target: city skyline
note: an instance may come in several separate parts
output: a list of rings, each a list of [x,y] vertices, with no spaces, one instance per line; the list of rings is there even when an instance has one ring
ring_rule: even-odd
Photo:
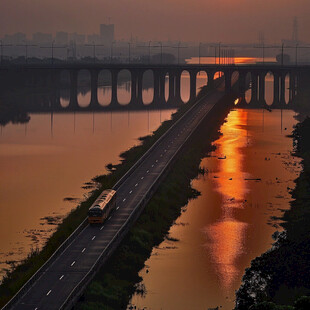
[[[267,2],[254,0],[249,3],[245,0],[231,1],[226,0],[216,1],[203,1],[195,0],[190,3],[172,0],[166,1],[161,0],[155,3],[136,0],[129,2],[121,0],[116,3],[106,0],[102,1],[92,0],[87,3],[80,1],[68,1],[64,4],[58,0],[54,1],[47,0],[43,3],[32,0],[27,1],[17,0],[11,1],[3,0],[0,6],[0,36],[9,33],[24,32],[29,39],[30,34],[38,31],[44,33],[56,33],[56,31],[74,32],[88,34],[97,33],[99,23],[112,23],[117,25],[117,31],[116,40],[128,39],[132,36],[137,37],[142,40],[163,40],[198,41],[221,41],[231,43],[240,42],[245,43],[256,41],[258,31],[264,32],[266,42],[272,42],[291,37],[291,32],[294,15],[298,18],[300,27],[299,31],[301,40],[306,40],[309,35],[310,23],[308,16],[310,9],[310,1],[302,0],[293,1],[285,0],[276,0]]]

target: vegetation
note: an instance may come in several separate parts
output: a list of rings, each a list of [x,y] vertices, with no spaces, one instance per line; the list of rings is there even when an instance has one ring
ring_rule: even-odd
[[[109,173],[104,175],[98,176],[93,179],[93,184],[97,187],[89,193],[89,198],[83,202],[70,212],[44,246],[42,250],[34,249],[25,260],[12,271],[8,271],[0,286],[0,306],[2,306],[12,298],[17,292],[31,277],[48,259],[55,251],[70,235],[82,222],[86,217],[88,209],[104,188],[112,188],[116,183],[130,168],[171,126],[175,122],[194,104],[190,102],[180,107],[178,111],[172,115],[171,120],[163,122],[161,126],[151,135],[141,138],[142,143],[131,148],[120,155],[121,159],[121,164],[113,165],[113,169],[109,169]]]
[[[310,228],[309,224],[310,218],[310,120],[308,117],[304,122],[297,124],[293,133],[296,149],[296,154],[302,158],[303,170],[296,182],[296,186],[292,193],[293,200],[291,203],[291,209],[285,212],[283,217],[283,221],[284,232],[275,234],[274,236],[276,240],[271,250],[256,258],[251,263],[251,267],[247,269],[243,278],[243,282],[236,294],[236,309],[241,310],[246,309],[310,309],[309,297],[301,297],[304,296],[310,296]],[[291,308],[280,307],[273,305],[291,305]]]

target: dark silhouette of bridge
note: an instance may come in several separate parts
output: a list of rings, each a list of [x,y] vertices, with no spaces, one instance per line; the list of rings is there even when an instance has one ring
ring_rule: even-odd
[[[238,74],[237,90],[242,98],[240,106],[261,107],[266,106],[265,93],[265,80],[268,73],[272,74],[274,78],[273,92],[274,96],[271,108],[291,108],[299,90],[300,76],[305,73],[310,73],[310,66],[296,66],[273,64],[228,65],[208,64],[195,65],[191,64],[169,65],[116,64],[96,64],[74,63],[73,64],[35,65],[28,64],[18,65],[0,65],[0,75],[2,80],[6,79],[13,80],[15,76],[23,77],[24,87],[28,88],[49,86],[53,91],[53,97],[50,104],[54,110],[79,110],[122,109],[139,109],[145,106],[143,102],[143,76],[148,71],[152,71],[154,83],[154,93],[153,100],[147,108],[155,108],[174,107],[182,103],[181,94],[181,74],[188,71],[190,83],[190,101],[196,99],[197,74],[204,71],[207,76],[207,87],[213,88],[219,71],[225,83],[224,92],[229,93],[232,89],[232,74]],[[78,75],[81,70],[88,71],[90,76],[90,84],[91,98],[89,107],[80,108],[78,104]],[[131,97],[129,104],[125,107],[119,103],[117,93],[118,75],[125,70],[130,73]],[[98,99],[98,78],[101,71],[108,72],[111,78],[111,101],[109,105],[105,106],[100,105]],[[70,75],[70,95],[69,106],[65,108],[60,105],[60,97],[59,90],[63,87],[61,83],[61,74],[65,71]],[[287,103],[285,99],[285,80],[289,78],[289,96]],[[251,87],[251,100],[247,104],[245,98],[245,91]],[[169,97],[165,96],[167,84],[169,89]],[[170,83],[165,84],[168,78]]]

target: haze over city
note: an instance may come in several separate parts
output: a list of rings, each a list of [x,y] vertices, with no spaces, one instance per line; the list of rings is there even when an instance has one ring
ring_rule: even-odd
[[[123,39],[127,40],[132,36],[144,40],[162,40],[203,41],[219,41],[231,43],[240,42],[257,42],[258,32],[264,32],[266,42],[271,43],[286,38],[291,38],[293,18],[297,16],[299,23],[299,39],[306,42],[309,35],[310,21],[308,17],[310,10],[310,2],[306,0],[274,0],[270,1],[254,0],[221,0],[217,1],[211,0],[195,0],[191,1],[163,0],[153,1],[129,0],[92,0],[88,1],[76,0],[61,1],[57,0],[47,0],[43,1],[33,0],[3,0],[0,4],[0,37],[8,33],[25,32],[30,39],[32,32],[49,32],[54,33],[58,31],[76,32],[89,34],[98,32],[98,24],[111,22],[116,25],[116,40]]]

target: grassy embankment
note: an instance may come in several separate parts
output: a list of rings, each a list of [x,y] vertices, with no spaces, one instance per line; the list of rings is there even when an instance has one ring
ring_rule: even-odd
[[[293,309],[297,310],[306,309],[310,309],[310,297],[310,188],[310,120],[308,117],[304,122],[297,124],[293,133],[296,155],[302,158],[302,162],[303,170],[299,177],[295,180],[296,186],[292,193],[293,200],[290,209],[286,211],[282,217],[284,232],[275,235],[276,241],[272,249],[252,261],[244,276],[242,285],[236,293],[237,301],[237,310],[260,309]]]
[[[192,138],[190,142],[178,158],[173,167],[152,198],[137,221],[134,225],[117,250],[91,283],[88,287],[82,299],[77,305],[77,309],[82,310],[97,310],[125,309],[133,293],[136,291],[143,293],[144,289],[138,272],[144,267],[144,264],[151,254],[153,247],[159,245],[165,238],[169,238],[167,235],[172,224],[181,214],[189,200],[196,197],[199,193],[191,187],[191,180],[197,176],[199,172],[205,173],[199,169],[200,161],[212,149],[211,142],[218,138],[218,130],[228,112],[227,107],[221,110],[216,120],[209,119]]]
[[[115,184],[130,168],[171,126],[175,122],[194,104],[190,102],[180,107],[177,112],[173,114],[171,120],[163,122],[161,126],[151,135],[139,139],[143,142],[139,145],[135,146],[121,154],[121,163],[117,165],[107,165],[113,168],[108,174],[95,177],[92,181],[96,185],[96,189],[91,192],[88,199],[72,210],[59,226],[44,246],[42,250],[33,250],[24,261],[21,262],[14,270],[7,273],[0,286],[0,307],[10,300],[27,281],[48,259],[55,251],[81,223],[86,217],[88,209],[104,188],[112,188]],[[207,88],[199,94],[202,96],[206,94]]]

